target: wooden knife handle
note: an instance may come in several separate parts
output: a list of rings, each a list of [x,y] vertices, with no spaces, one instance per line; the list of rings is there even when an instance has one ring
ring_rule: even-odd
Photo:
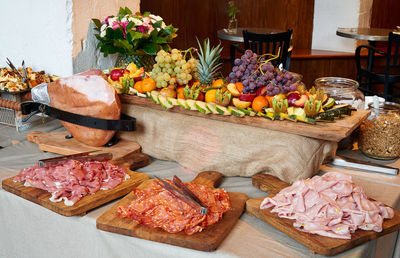
[[[200,172],[192,182],[199,184],[202,184],[207,185],[213,187],[217,187],[221,184],[222,180],[222,175],[220,172],[214,171],[203,171],[205,172]]]
[[[0,107],[2,107],[12,109],[17,111],[21,111],[21,103],[13,101],[2,99],[0,99]]]
[[[147,154],[141,153],[135,153],[131,155],[128,156],[130,157],[125,157],[120,160],[117,160],[113,162],[119,166],[129,168],[129,169],[134,171],[135,170],[148,165],[149,163],[150,165],[150,158]]]

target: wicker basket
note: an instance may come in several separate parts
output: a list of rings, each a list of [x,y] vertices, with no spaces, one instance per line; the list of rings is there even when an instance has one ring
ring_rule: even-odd
[[[12,109],[1,107],[0,108],[0,123],[3,124],[14,126],[16,126],[17,122],[16,123],[18,113],[19,112]],[[0,96],[1,99],[3,99],[18,102],[22,102],[21,93],[6,93],[2,92]]]

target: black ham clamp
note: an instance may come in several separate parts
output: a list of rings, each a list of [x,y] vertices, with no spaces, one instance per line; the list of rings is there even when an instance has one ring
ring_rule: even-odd
[[[58,109],[42,103],[36,102],[25,102],[21,104],[21,111],[23,115],[28,115],[21,121],[25,122],[29,119],[35,114],[42,113],[54,118],[67,122],[91,128],[99,129],[103,130],[122,131],[136,131],[136,119],[125,114],[121,113],[121,119],[115,120],[104,119],[92,117],[81,115]],[[108,147],[116,143],[116,139],[115,134],[113,138],[104,146]]]

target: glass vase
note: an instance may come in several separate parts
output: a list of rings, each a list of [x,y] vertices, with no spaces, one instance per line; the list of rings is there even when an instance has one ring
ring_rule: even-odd
[[[155,62],[154,56],[145,54],[143,55],[135,55],[119,54],[117,59],[116,62],[115,67],[119,67],[124,68],[131,63],[135,63],[138,68],[143,67],[146,72],[150,72],[152,69]]]
[[[228,29],[227,29],[229,34],[236,34],[237,32],[238,23],[237,19],[233,16],[229,21],[228,25]]]

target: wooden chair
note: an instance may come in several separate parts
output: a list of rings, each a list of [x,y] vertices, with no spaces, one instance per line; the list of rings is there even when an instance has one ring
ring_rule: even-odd
[[[396,34],[390,31],[389,36],[387,51],[385,52],[368,45],[361,45],[357,48],[355,52],[357,71],[357,80],[361,86],[359,88],[367,95],[376,95],[384,97],[387,100],[391,100],[393,97],[393,89],[394,87],[398,88],[393,84],[400,83],[400,34]],[[386,57],[385,73],[379,73],[374,71],[374,57],[377,55],[381,55]],[[360,59],[361,52],[363,48],[368,49],[369,53],[368,62],[365,68],[361,66],[361,57]],[[370,90],[372,84],[384,84],[383,94],[375,91]]]
[[[275,66],[282,63],[284,68],[287,70],[289,69],[290,61],[290,52],[289,51],[290,41],[292,34],[292,30],[288,30],[287,32],[272,34],[259,34],[246,31],[248,30],[243,30],[244,45],[244,49],[241,49],[238,44],[232,44],[230,48],[230,55],[232,67],[234,66],[234,61],[236,57],[236,51],[243,54],[246,49],[250,49],[259,55],[266,54],[277,54],[280,47],[280,52],[278,58],[272,61]]]

